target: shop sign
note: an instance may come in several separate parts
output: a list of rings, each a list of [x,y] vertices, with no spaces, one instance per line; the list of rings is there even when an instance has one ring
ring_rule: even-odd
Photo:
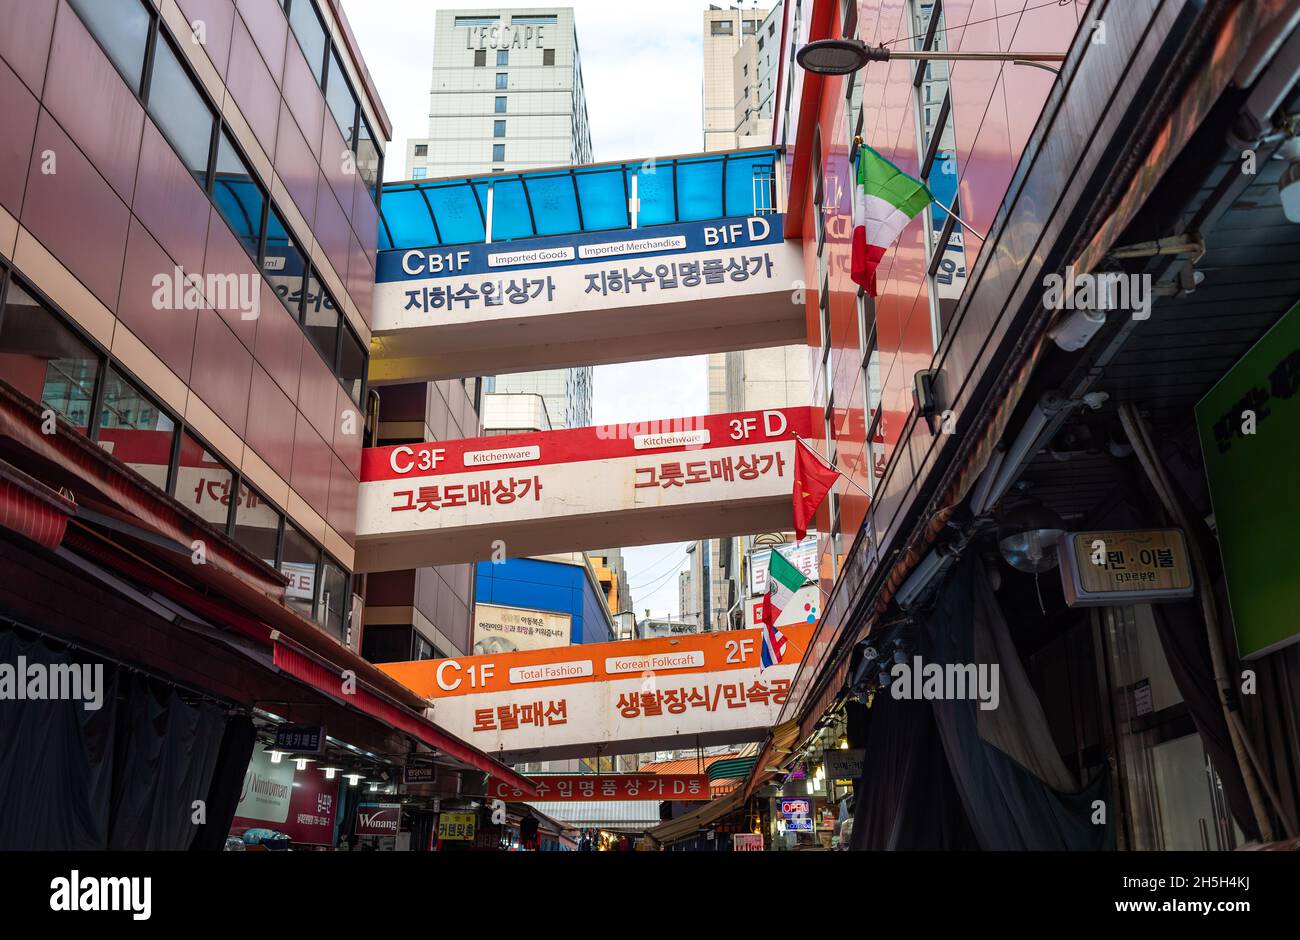
[[[783,815],[787,817],[796,816],[807,816],[811,814],[811,803],[808,799],[794,798],[783,798],[781,801],[781,811]]]
[[[790,816],[785,821],[785,827],[786,831],[799,832],[806,832],[810,833],[814,832],[814,822],[811,816]]]
[[[733,851],[764,851],[764,842],[762,834],[746,833],[736,833],[732,835],[733,847]]]
[[[708,800],[710,796],[709,780],[706,774],[592,774],[541,776],[529,778],[537,789],[539,796],[532,798],[543,801],[664,800]],[[489,785],[489,797],[509,801],[528,799],[523,792],[502,781],[492,779]]]
[[[408,785],[415,784],[433,784],[436,779],[436,768],[432,765],[408,765],[403,768],[403,782]]]
[[[295,843],[325,845],[332,845],[338,799],[339,780],[326,780],[323,772],[316,767],[297,772],[294,762],[272,763],[268,752],[259,749],[251,759],[230,831],[232,835],[242,835],[247,829],[268,829],[285,834]]]
[[[825,773],[828,778],[854,780],[860,779],[863,773],[863,768],[865,757],[865,749],[844,749],[827,751],[824,755]]]
[[[1179,529],[1149,529],[1143,530],[1097,531],[1063,534],[1058,544],[1061,577],[1067,605],[1081,607],[1183,600],[1193,596],[1193,582],[1190,562],[1183,534]]]
[[[357,810],[355,835],[373,835],[396,836],[399,831],[401,804],[383,804],[370,803],[359,805]]]
[[[439,814],[438,838],[444,841],[475,841],[476,814],[472,812],[464,813],[443,812]]]
[[[1295,576],[1296,560],[1300,555],[1300,502],[1295,498],[1296,470],[1300,458],[1300,315],[1298,303],[1251,348],[1197,405],[1195,411],[1214,514],[1216,534],[1222,556],[1238,649],[1242,659],[1262,656],[1300,640],[1300,624],[1295,615],[1300,606],[1300,579]]]
[[[276,728],[275,750],[299,753],[321,753],[324,749],[326,737],[326,730],[324,726],[310,726],[282,725]]]

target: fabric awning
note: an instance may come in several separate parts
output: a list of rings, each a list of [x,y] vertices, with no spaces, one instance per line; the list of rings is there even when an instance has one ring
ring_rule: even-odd
[[[745,805],[746,801],[745,789],[737,789],[726,796],[713,800],[696,810],[676,819],[666,822],[646,831],[645,835],[661,846],[683,839]]]

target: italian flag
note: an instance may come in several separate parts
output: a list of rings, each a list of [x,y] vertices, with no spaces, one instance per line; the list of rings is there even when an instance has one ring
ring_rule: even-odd
[[[768,572],[768,591],[764,598],[762,619],[764,624],[762,640],[761,659],[762,669],[781,662],[787,649],[787,640],[775,625],[782,611],[797,591],[808,583],[808,579],[774,547],[771,551]]]
[[[923,184],[905,173],[864,143],[858,150],[852,213],[854,227],[851,246],[851,279],[872,297],[877,296],[875,271],[886,249],[895,242],[908,223],[932,201],[932,196]]]

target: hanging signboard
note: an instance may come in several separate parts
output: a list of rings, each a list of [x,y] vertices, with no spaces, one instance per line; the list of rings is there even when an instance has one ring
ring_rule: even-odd
[[[785,242],[782,215],[769,214],[604,231],[533,237],[442,247],[382,250],[378,253],[373,311],[375,350],[370,377],[377,384],[569,366],[576,362],[599,364],[641,358],[698,354],[726,347],[759,348],[793,342],[804,330],[802,304],[791,302],[791,286],[805,276],[798,242]]]
[[[364,803],[359,805],[357,810],[355,835],[374,835],[397,836],[400,827],[401,805],[389,803]]]
[[[865,749],[839,749],[826,751],[824,757],[825,773],[828,778],[838,780],[856,780],[862,777],[865,757]]]
[[[370,448],[363,451],[357,510],[356,572],[395,570],[490,559],[497,545],[506,545],[512,558],[587,548],[594,530],[611,543],[626,546],[714,536],[725,531],[776,529],[790,525],[795,437],[811,434],[811,408],[797,407],[684,418],[667,421],[532,432],[495,437]]]
[[[443,812],[439,814],[438,833],[438,838],[444,841],[475,841],[477,816],[472,812]]]
[[[1295,479],[1300,460],[1300,316],[1299,303],[1263,336],[1196,406],[1196,416],[1238,647],[1242,659],[1261,656],[1300,640],[1300,578],[1296,577],[1296,559],[1300,557],[1300,502]]]
[[[801,624],[784,628],[790,641],[782,662],[763,668],[758,630],[723,631],[663,639],[632,640],[482,656],[381,664],[382,670],[431,702],[426,716],[452,734],[507,762],[647,752],[677,745],[686,737],[703,745],[761,739],[779,717],[814,625]]]
[[[1187,599],[1193,595],[1192,572],[1183,533],[1176,529],[1151,529],[1147,530],[1097,531],[1063,534],[1058,544],[1060,570],[1066,602],[1070,607],[1079,607],[1156,602]]]
[[[537,789],[539,796],[530,798],[545,801],[653,800],[658,801],[675,800],[688,801],[710,799],[710,784],[706,774],[601,774],[597,775],[549,775],[529,778]],[[528,799],[522,792],[499,780],[491,779],[489,783],[489,797],[509,801]]]
[[[321,753],[325,746],[326,732],[324,726],[311,726],[281,725],[276,728],[275,745],[276,750],[298,753]]]

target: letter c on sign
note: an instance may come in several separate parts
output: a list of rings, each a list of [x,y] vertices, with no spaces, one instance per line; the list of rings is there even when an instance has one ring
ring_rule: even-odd
[[[410,471],[414,465],[414,461],[409,459],[404,467],[398,465],[399,457],[404,456],[411,458],[414,453],[413,449],[405,444],[394,449],[390,456],[390,466],[393,471],[400,474],[404,474]]]
[[[418,259],[422,257],[422,252],[416,250],[405,252],[402,257],[402,269],[407,275],[412,276],[424,273],[424,265],[422,261],[418,262],[413,267],[410,263],[412,258]]]
[[[461,683],[461,679],[457,676],[454,681],[449,684],[444,678],[444,670],[448,668],[453,668],[459,671],[460,667],[459,663],[454,660],[445,660],[440,662],[436,669],[436,680],[439,688],[445,691],[452,691],[458,688]]]

